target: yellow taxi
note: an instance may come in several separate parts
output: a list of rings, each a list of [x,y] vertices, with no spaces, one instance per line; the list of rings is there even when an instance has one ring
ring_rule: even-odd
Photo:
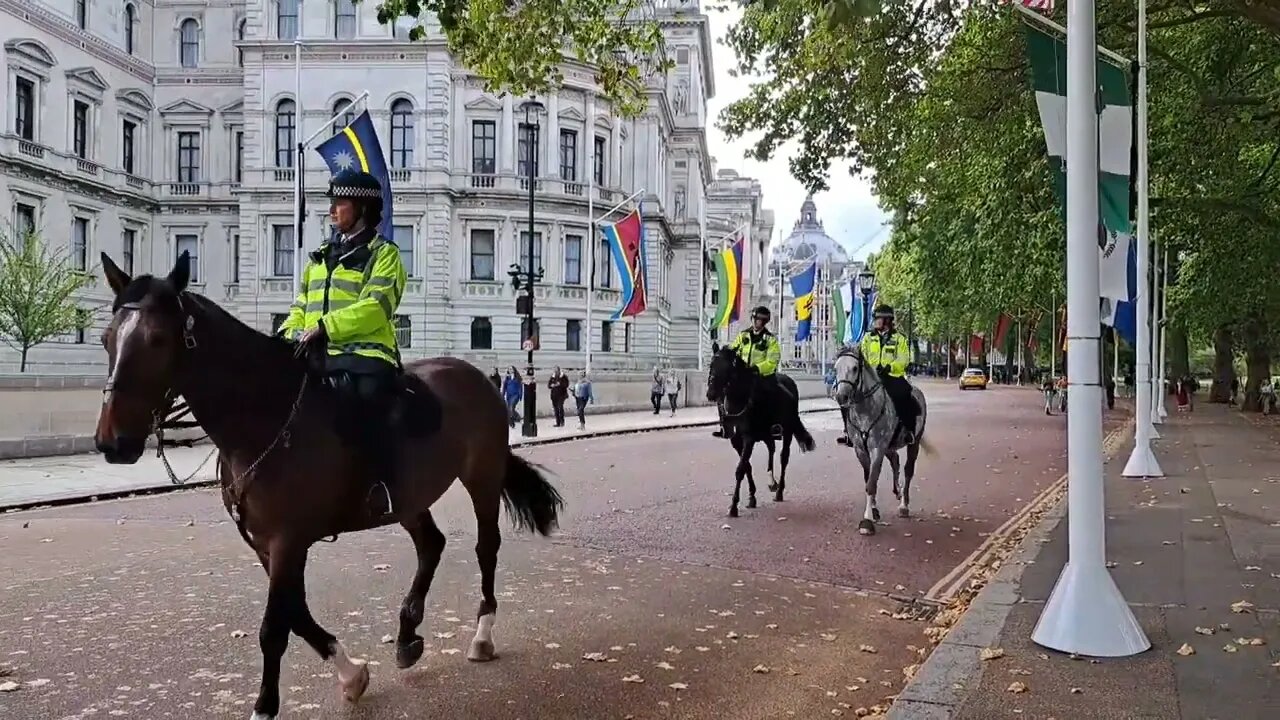
[[[959,381],[959,389],[964,390],[975,388],[983,390],[987,389],[988,381],[984,371],[980,368],[967,368],[961,375]]]

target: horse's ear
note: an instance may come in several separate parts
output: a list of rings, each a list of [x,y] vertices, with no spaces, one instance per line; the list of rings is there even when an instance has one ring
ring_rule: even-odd
[[[102,262],[103,270],[104,274],[109,286],[115,295],[119,296],[132,280],[129,274],[126,273],[117,266],[107,253],[102,252],[100,257]]]
[[[190,259],[189,252],[184,250],[178,258],[173,269],[168,275],[167,280],[176,292],[180,293],[186,290],[190,280]]]

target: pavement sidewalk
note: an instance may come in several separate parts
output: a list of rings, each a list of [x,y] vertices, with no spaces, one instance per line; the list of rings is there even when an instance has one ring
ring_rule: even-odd
[[[150,450],[136,465],[109,465],[97,454],[85,454],[0,461],[0,511],[46,504],[113,497],[131,493],[174,489],[159,458]],[[643,411],[588,415],[586,431],[577,430],[576,417],[567,418],[566,427],[556,429],[551,418],[539,418],[537,438],[522,438],[519,425],[510,433],[510,445],[518,446],[560,442],[609,435],[715,425],[719,419],[713,406],[680,408],[676,413]],[[166,452],[176,474],[181,478],[193,475],[185,487],[199,486],[215,482],[214,460],[210,456],[213,446],[206,444],[191,448],[173,448]],[[835,404],[827,398],[800,400],[801,413],[835,411]]]
[[[1202,404],[1188,415],[1170,415],[1154,450],[1167,477],[1150,481],[1120,478],[1132,441],[1106,465],[1107,548],[1113,576],[1152,643],[1152,649],[1134,658],[1095,660],[1071,657],[1035,645],[1029,638],[1068,554],[1065,502],[1048,515],[976,599],[894,703],[890,717],[914,720],[1028,718],[1245,720],[1280,717],[1280,505],[1280,432],[1250,422],[1225,406]],[[1003,656],[981,661],[982,648],[1001,648]]]

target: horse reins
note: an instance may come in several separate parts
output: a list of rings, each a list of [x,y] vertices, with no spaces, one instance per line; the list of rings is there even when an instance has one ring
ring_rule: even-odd
[[[839,387],[842,384],[850,386],[853,390],[849,404],[840,406],[850,410],[852,406],[872,397],[877,391],[883,388],[883,382],[878,375],[874,384],[863,392],[862,387],[866,360],[858,359],[858,380],[856,384],[852,381],[843,378],[836,380],[835,387]],[[846,412],[846,425],[852,425],[861,438],[864,451],[869,451],[867,446],[871,429],[882,419],[890,403],[886,402],[881,405],[880,413],[865,430],[853,423]],[[854,358],[854,354],[845,349],[838,353],[837,358],[845,357]]]

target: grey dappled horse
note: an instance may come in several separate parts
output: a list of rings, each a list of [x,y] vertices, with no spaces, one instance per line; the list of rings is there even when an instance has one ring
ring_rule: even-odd
[[[920,409],[915,428],[916,444],[904,445],[900,433],[895,433],[898,423],[898,415],[877,371],[866,364],[860,346],[846,346],[839,351],[834,366],[837,380],[834,389],[834,398],[845,410],[845,424],[850,446],[854,449],[863,470],[867,500],[863,518],[858,525],[860,535],[875,534],[875,522],[880,520],[877,498],[878,481],[883,461],[887,456],[893,473],[893,491],[899,502],[898,517],[909,517],[910,487],[921,448],[931,453],[931,448],[923,442],[927,416],[927,404],[919,387],[913,387],[912,396],[919,404]],[[897,452],[905,446],[907,453],[904,483],[899,487],[900,460]]]

